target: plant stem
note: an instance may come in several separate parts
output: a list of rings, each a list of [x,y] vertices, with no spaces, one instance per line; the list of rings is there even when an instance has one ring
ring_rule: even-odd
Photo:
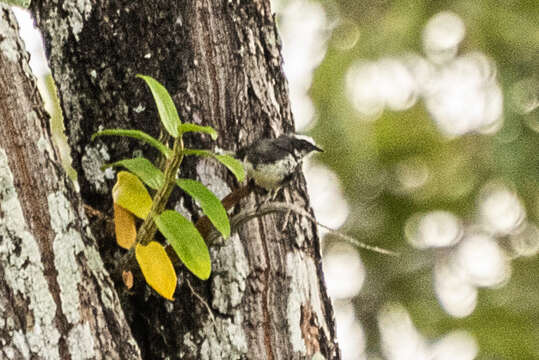
[[[158,190],[153,199],[151,210],[138,231],[136,243],[138,244],[147,245],[154,237],[157,227],[155,222],[155,218],[164,211],[165,208],[172,191],[175,186],[175,181],[179,167],[183,159],[184,153],[184,147],[181,133],[175,140],[172,151],[172,156],[167,160],[164,173],[165,181],[163,186]]]
[[[135,248],[137,244],[147,245],[154,238],[157,228],[155,221],[156,217],[163,212],[165,208],[172,191],[175,186],[175,181],[179,168],[184,156],[184,146],[182,136],[180,133],[174,142],[171,156],[165,163],[164,177],[165,177],[164,185],[158,190],[153,199],[152,206],[148,215],[139,229],[137,233],[136,243],[130,249],[120,260],[118,266],[119,270],[129,268],[133,259]]]

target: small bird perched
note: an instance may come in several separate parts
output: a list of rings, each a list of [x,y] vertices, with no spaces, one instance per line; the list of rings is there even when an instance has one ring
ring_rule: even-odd
[[[226,210],[228,210],[237,204],[240,200],[248,195],[254,189],[253,180],[255,185],[273,193],[272,199],[276,195],[281,186],[293,178],[306,155],[314,151],[324,152],[306,137],[302,137],[298,135],[282,135],[274,139],[259,139],[252,144],[238,150],[233,156],[242,161],[248,177],[251,181],[246,185],[238,187],[222,199],[222,203]],[[205,238],[211,230],[211,223],[206,215],[197,221],[196,226],[200,233]]]
[[[243,161],[246,172],[249,178],[254,180],[255,184],[269,191],[276,190],[282,185],[291,180],[296,171],[301,164],[304,157],[314,151],[324,152],[318,147],[308,138],[293,134],[288,136],[284,134],[274,139],[261,139],[246,147],[241,149],[236,153],[236,157]]]

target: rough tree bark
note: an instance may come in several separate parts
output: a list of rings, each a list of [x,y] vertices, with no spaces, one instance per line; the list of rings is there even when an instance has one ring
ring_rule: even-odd
[[[123,314],[113,285],[103,265],[93,237],[87,232],[79,195],[74,191],[62,168],[51,143],[47,116],[33,76],[28,65],[28,56],[19,37],[15,18],[7,6],[0,4],[0,359],[81,359],[140,358],[140,354]]]
[[[183,120],[215,127],[220,134],[218,145],[222,148],[233,150],[260,137],[271,137],[294,130],[286,80],[282,72],[279,38],[268,1],[211,0],[153,1],[49,1],[33,1],[31,9],[44,36],[50,64],[57,86],[73,156],[73,166],[78,172],[82,200],[102,214],[91,220],[105,260],[112,270],[119,252],[112,247],[113,241],[100,222],[110,213],[112,180],[100,171],[101,163],[132,156],[141,146],[135,142],[104,139],[90,143],[91,134],[101,128],[138,128],[157,136],[159,130],[155,110],[145,85],[134,77],[137,72],[150,75],[162,82],[173,96]],[[116,283],[123,310],[143,357],[147,359],[297,359],[314,358],[339,359],[332,306],[326,293],[321,265],[320,247],[315,225],[302,217],[293,217],[283,232],[283,215],[259,217],[247,223],[228,239],[211,247],[213,274],[208,282],[200,281],[180,269],[179,283],[174,302],[163,300],[141,283],[129,293]],[[181,176],[197,178],[222,197],[237,185],[224,169],[208,159],[187,159]],[[282,195],[288,201],[309,208],[304,181],[301,175]],[[170,204],[197,218],[200,213],[189,199],[179,196]],[[192,135],[187,141],[199,148],[213,146],[207,138]],[[252,195],[233,211],[264,201],[260,195]],[[97,313],[96,319],[106,319],[107,313]],[[50,272],[62,271],[49,264]]]

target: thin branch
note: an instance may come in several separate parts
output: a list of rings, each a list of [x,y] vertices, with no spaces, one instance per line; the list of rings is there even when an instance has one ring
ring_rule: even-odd
[[[252,219],[272,213],[287,212],[291,211],[297,214],[305,217],[317,225],[327,230],[331,233],[353,245],[360,248],[396,257],[400,256],[400,253],[385,249],[375,246],[366,244],[350,236],[329,227],[318,222],[313,216],[297,205],[281,202],[270,202],[257,207],[248,208],[235,215],[231,220],[231,226],[233,230],[237,230],[237,228]],[[208,236],[206,240],[210,245],[216,241],[221,235],[216,231],[212,231]]]
[[[190,283],[190,281],[186,278],[185,280],[187,284],[187,285],[192,293],[206,308],[211,318],[214,325],[216,327],[215,318],[211,309],[205,300],[195,291]]]

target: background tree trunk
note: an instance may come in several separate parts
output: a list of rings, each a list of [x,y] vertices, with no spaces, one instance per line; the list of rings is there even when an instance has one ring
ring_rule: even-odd
[[[0,359],[81,359],[140,358],[140,353],[126,322],[112,283],[104,268],[93,238],[86,230],[87,224],[81,214],[80,197],[73,189],[62,168],[51,143],[47,116],[33,76],[28,65],[28,56],[19,37],[15,18],[7,6],[0,4]]]
[[[164,84],[172,94],[183,120],[214,127],[219,133],[218,146],[232,151],[260,137],[273,137],[281,133],[294,131],[286,81],[282,72],[279,39],[268,1],[187,1],[125,1],[42,1],[31,4],[37,23],[44,35],[50,64],[58,89],[73,157],[73,166],[78,171],[82,200],[104,214],[110,214],[113,177],[108,178],[99,169],[102,163],[131,156],[142,147],[136,142],[105,139],[90,143],[91,134],[101,128],[138,128],[157,136],[159,122],[149,93],[142,81],[135,79],[135,73],[149,74]],[[229,239],[211,247],[213,276],[204,283],[181,270],[174,303],[164,300],[140,283],[129,294],[118,284],[122,306],[144,358],[227,359],[304,359],[318,353],[329,359],[339,358],[331,303],[326,293],[322,273],[319,241],[314,223],[295,216],[281,232],[283,216],[262,217],[250,221]],[[207,159],[186,159],[181,176],[197,178],[212,189],[218,196],[223,197],[237,185],[226,170]],[[302,176],[283,193],[287,201],[309,208],[304,182]],[[108,264],[115,265],[115,251],[110,234],[95,227]],[[197,218],[197,209],[189,199],[175,198],[171,205]],[[188,144],[198,148],[209,148],[213,145],[207,138],[194,135],[187,138]],[[253,195],[241,204],[240,209],[258,203],[262,198]],[[208,307],[195,294],[203,298]]]

